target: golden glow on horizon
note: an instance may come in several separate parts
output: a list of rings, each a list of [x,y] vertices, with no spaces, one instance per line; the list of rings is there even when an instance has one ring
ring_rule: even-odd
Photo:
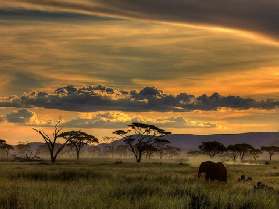
[[[152,85],[165,90],[165,92],[173,94],[177,94],[184,91],[196,95],[201,95],[205,93],[210,94],[217,92],[223,95],[237,95],[249,97],[254,97],[259,99],[267,97],[272,98],[279,98],[279,68],[275,67],[276,68],[267,68],[253,69],[233,74],[231,72],[208,75],[199,78],[199,83],[192,82],[191,85],[187,84],[190,81],[186,79],[169,80],[163,83],[163,85],[161,81],[156,82],[152,81],[152,83],[148,81],[144,80],[134,80],[134,82],[148,86],[152,86]],[[183,85],[184,82],[187,85]],[[179,82],[180,86],[177,85]]]
[[[197,124],[202,122],[216,124],[216,126],[208,128],[203,127],[197,128],[193,127],[177,128],[169,128],[165,127],[165,129],[178,134],[202,134],[200,135],[214,134],[254,132],[279,131],[278,121],[279,113],[279,109],[269,110],[261,110],[257,109],[241,110],[223,108],[216,111],[197,111],[180,113],[168,112],[163,113],[155,112],[145,112],[140,114],[140,117],[144,120],[148,119],[149,120],[169,118],[178,117],[182,117],[189,121],[192,121],[192,124]],[[36,113],[36,120],[43,125],[45,124],[41,122],[52,120],[54,122],[62,118],[64,122],[76,118],[90,119],[95,118],[99,113],[104,114],[104,118],[98,118],[101,120],[107,120],[117,122],[128,122],[139,114],[132,112],[128,113],[118,112],[110,112],[82,113],[36,108],[31,110]],[[36,141],[40,140],[32,130],[32,128],[37,124],[17,124],[5,122],[1,122],[0,136],[8,140],[9,142],[14,144],[20,141]],[[99,137],[108,136],[112,136],[112,131],[119,128],[75,128],[78,129],[82,129]],[[0,109],[3,115],[8,109]],[[42,127],[50,132],[51,128],[47,127]],[[17,135],[13,134],[15,129],[17,130]],[[9,111],[12,111],[11,107]]]

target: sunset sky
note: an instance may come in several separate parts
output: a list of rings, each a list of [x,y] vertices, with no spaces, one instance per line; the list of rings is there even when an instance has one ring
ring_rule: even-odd
[[[151,123],[175,133],[205,134],[268,131],[279,131],[279,0],[271,0],[107,0],[0,0],[0,70],[1,84],[0,115],[1,122],[0,137],[13,144],[22,141],[36,141],[40,139],[32,129],[32,126],[50,130],[56,120],[61,120],[65,129],[82,129],[99,137],[110,135],[113,130],[125,128],[127,124],[135,121]]]

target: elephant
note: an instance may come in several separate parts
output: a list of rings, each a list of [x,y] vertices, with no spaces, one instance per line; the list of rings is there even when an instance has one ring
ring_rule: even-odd
[[[199,168],[198,175],[199,179],[202,173],[205,173],[205,179],[208,181],[212,181],[216,180],[218,181],[227,182],[227,170],[223,163],[219,162],[220,163],[216,163],[211,161],[205,161],[207,162],[202,162]]]

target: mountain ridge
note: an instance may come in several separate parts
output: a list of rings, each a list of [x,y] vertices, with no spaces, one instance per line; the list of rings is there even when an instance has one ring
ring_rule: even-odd
[[[227,146],[230,144],[245,143],[250,144],[256,148],[260,148],[262,146],[279,146],[279,132],[246,132],[248,133],[230,134],[216,134],[206,135],[184,134],[172,134],[165,137],[170,141],[170,145],[180,148],[182,150],[186,150],[188,151],[193,150],[197,150],[200,144],[205,141],[217,141],[222,143]],[[123,144],[124,141],[118,140],[110,143],[101,143],[96,146],[101,147],[106,146],[112,144],[115,146]],[[44,144],[43,142],[30,142],[31,148],[37,147]]]
[[[167,136],[167,138],[171,143],[172,146],[180,147],[182,149],[190,150],[194,150],[198,149],[198,146],[204,141],[216,141],[221,142],[225,145],[241,143],[247,143],[253,145],[253,146],[258,148],[262,146],[264,146],[279,145],[279,132],[246,132],[248,133],[230,134],[219,134],[205,135],[183,134],[174,134]]]

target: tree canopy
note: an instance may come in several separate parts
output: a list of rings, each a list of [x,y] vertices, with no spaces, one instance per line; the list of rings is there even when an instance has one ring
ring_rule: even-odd
[[[199,147],[199,148],[203,153],[207,154],[212,158],[218,154],[220,154],[224,152],[225,150],[226,152],[226,148],[222,143],[215,141],[210,141],[206,142],[202,142],[202,143]]]
[[[127,130],[117,130],[113,132],[115,134],[121,137],[125,144],[129,145],[130,150],[134,155],[135,158],[137,162],[141,162],[142,156],[143,153],[149,150],[151,150],[151,147],[156,148],[163,144],[166,144],[170,142],[166,139],[164,137],[172,133],[167,131],[163,129],[156,127],[158,126],[142,123],[138,123],[136,122],[129,125]]]
[[[99,141],[95,136],[85,133],[87,132],[79,131],[66,131],[68,132],[63,132],[60,136],[66,140],[67,141],[68,141],[70,146],[74,148],[76,152],[76,156],[77,160],[79,160],[80,154],[81,149],[85,146],[94,143],[98,143]]]

